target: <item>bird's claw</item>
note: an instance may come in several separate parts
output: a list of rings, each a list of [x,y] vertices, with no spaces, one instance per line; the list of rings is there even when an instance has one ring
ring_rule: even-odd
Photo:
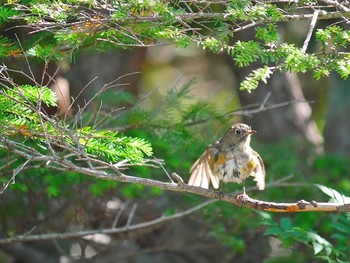
[[[216,199],[219,199],[220,202],[224,196],[224,191],[220,190],[220,192],[219,190],[215,196]]]
[[[250,197],[246,194],[245,189],[244,189],[243,193],[236,196],[236,199],[239,203],[244,204],[249,198]]]

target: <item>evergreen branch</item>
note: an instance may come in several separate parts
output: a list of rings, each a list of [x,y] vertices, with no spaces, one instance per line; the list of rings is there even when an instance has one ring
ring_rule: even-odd
[[[150,144],[143,139],[124,136],[119,136],[117,132],[103,131],[95,131],[90,127],[86,127],[75,131],[71,129],[61,121],[50,118],[42,113],[41,109],[38,105],[41,101],[50,106],[56,106],[56,97],[53,91],[46,87],[39,88],[34,86],[25,85],[11,89],[7,89],[0,91],[0,107],[4,110],[0,114],[0,122],[2,133],[7,136],[12,136],[20,134],[35,141],[40,145],[44,143],[53,156],[55,154],[51,144],[68,149],[82,157],[87,157],[86,152],[97,156],[101,156],[113,162],[124,160],[133,163],[142,163],[144,159],[144,155],[148,156],[152,156],[152,148]]]
[[[316,79],[335,71],[345,80],[350,73],[349,65],[343,61],[347,61],[347,54],[338,51],[349,46],[346,29],[336,35],[325,34],[326,39],[321,41],[316,37],[323,47],[329,45],[343,34],[343,43],[328,47],[328,54],[316,51],[309,54],[305,53],[309,41],[316,21],[327,19],[338,19],[337,23],[347,22],[349,15],[349,4],[329,0],[308,2],[300,1],[282,1],[248,1],[238,2],[232,1],[206,2],[204,9],[202,1],[188,1],[166,2],[162,1],[138,2],[118,1],[102,4],[98,2],[91,3],[88,7],[80,2],[75,4],[58,2],[53,3],[17,4],[10,5],[13,9],[17,9],[17,15],[12,17],[22,23],[16,27],[28,27],[30,35],[40,32],[49,32],[46,40],[53,40],[52,45],[42,41],[22,53],[26,56],[33,56],[44,61],[66,59],[71,60],[72,53],[82,47],[92,47],[96,49],[115,46],[140,47],[174,44],[179,47],[187,47],[193,43],[214,53],[225,51],[231,55],[236,65],[240,67],[246,67],[256,62],[262,63],[262,69],[258,69],[240,86],[249,91],[259,86],[259,77],[265,79],[271,74],[266,72],[266,68],[272,67],[282,72],[289,71],[295,73],[311,71]],[[277,25],[281,23],[302,20],[312,20],[309,32],[305,40],[303,48],[294,47],[280,42]],[[264,31],[260,36],[251,37],[250,41],[237,41],[231,46],[230,42],[235,32],[246,30],[253,27],[258,33]],[[11,53],[10,47],[3,52]],[[310,9],[317,10],[310,15]],[[51,12],[53,4],[55,12]],[[148,24],[141,28],[140,24]],[[193,8],[189,7],[189,2]]]

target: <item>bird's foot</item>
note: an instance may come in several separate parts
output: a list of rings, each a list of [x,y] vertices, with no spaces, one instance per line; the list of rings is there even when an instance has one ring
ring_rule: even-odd
[[[224,196],[224,194],[225,194],[223,190],[219,190],[215,196],[215,198],[219,200],[220,202]]]
[[[236,198],[237,200],[243,203],[247,201],[249,198],[249,196],[245,193],[243,193],[236,196]]]
[[[243,193],[236,196],[237,201],[242,204],[246,202],[249,198],[250,197],[246,194],[245,190],[245,186],[243,189]]]

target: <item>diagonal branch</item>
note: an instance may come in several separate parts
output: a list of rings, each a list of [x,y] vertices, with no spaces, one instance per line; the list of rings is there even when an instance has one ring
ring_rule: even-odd
[[[314,15],[313,13],[313,17],[310,24],[309,30],[308,32],[302,48],[302,50],[305,54],[307,49],[307,48],[313,32],[316,24],[319,13],[319,10],[315,10]]]

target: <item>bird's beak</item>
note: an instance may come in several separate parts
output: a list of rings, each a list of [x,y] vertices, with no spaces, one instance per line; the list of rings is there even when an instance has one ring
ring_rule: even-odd
[[[254,130],[249,130],[248,129],[247,134],[256,134],[258,132]]]

